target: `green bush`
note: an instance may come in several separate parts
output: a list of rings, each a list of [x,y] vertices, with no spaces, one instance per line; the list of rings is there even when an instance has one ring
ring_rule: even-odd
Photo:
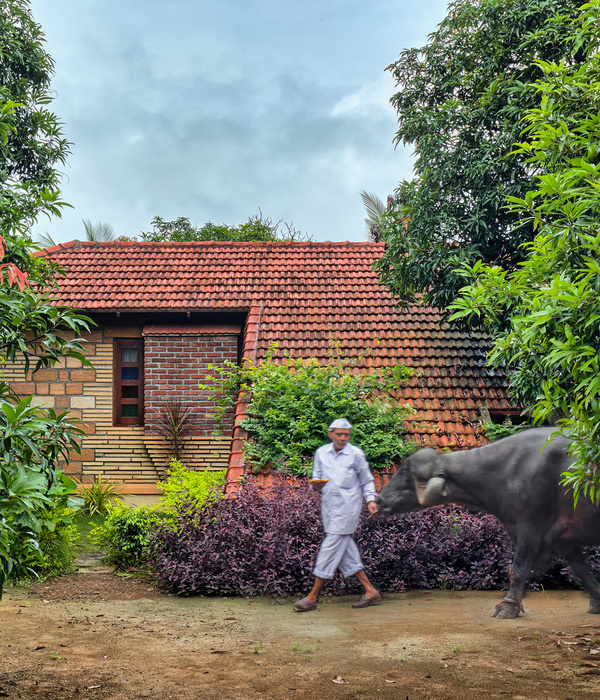
[[[108,506],[108,513],[103,524],[93,529],[90,534],[90,538],[94,544],[107,552],[106,560],[118,569],[122,570],[132,567],[137,568],[146,565],[151,554],[149,533],[153,525],[164,520],[164,514],[155,506],[146,506],[130,507],[121,504]]]
[[[214,471],[197,471],[188,469],[178,460],[172,458],[167,474],[167,479],[162,482],[158,482],[157,486],[163,493],[160,503],[161,509],[177,509],[183,500],[193,500],[196,505],[200,505],[208,499],[213,500],[222,494],[225,483],[226,470]]]
[[[510,422],[505,422],[501,424],[483,424],[483,431],[486,437],[490,442],[494,442],[503,438],[533,427],[531,424],[523,423],[524,424],[515,425]]]
[[[199,472],[187,469],[178,460],[172,460],[167,473],[167,480],[156,484],[164,493],[158,505],[131,507],[124,505],[108,505],[108,514],[103,523],[91,531],[90,537],[94,544],[107,552],[106,560],[120,569],[146,567],[152,556],[151,531],[160,523],[169,525],[175,521],[176,514],[183,505],[191,502],[196,507],[200,506],[206,501],[212,501],[223,496],[223,488],[225,481],[225,470],[216,472],[206,471]]]
[[[372,468],[379,469],[398,463],[414,450],[414,445],[404,442],[404,422],[412,410],[392,397],[394,390],[411,375],[411,370],[400,365],[389,368],[371,368],[368,373],[356,373],[356,362],[334,357],[325,366],[314,359],[293,359],[286,356],[278,362],[273,361],[273,348],[259,366],[247,361],[242,368],[229,362],[223,367],[209,366],[216,373],[212,378],[221,391],[215,396],[218,406],[215,412],[217,419],[223,419],[234,404],[240,391],[245,392],[249,402],[246,416],[239,424],[251,434],[244,448],[245,460],[255,468],[267,466],[296,474],[310,474],[314,452],[325,442],[329,424],[336,418],[345,417],[353,424],[352,442],[362,448]]]
[[[60,505],[44,513],[42,529],[38,536],[38,542],[43,555],[43,560],[40,564],[36,564],[32,567],[36,574],[43,576],[54,576],[69,573],[74,570],[74,562],[77,556],[75,544],[78,538],[78,531],[74,519],[76,513],[75,509]]]

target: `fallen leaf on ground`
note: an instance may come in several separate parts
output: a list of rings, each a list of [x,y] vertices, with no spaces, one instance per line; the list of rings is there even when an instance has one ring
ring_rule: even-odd
[[[529,639],[533,639],[533,636],[529,635],[524,635],[526,636],[518,637],[518,641],[529,640]]]
[[[391,680],[385,679],[383,680],[387,683],[388,683],[392,684],[397,682],[395,680]]]
[[[102,687],[101,685],[92,685],[94,686],[90,686],[86,689],[90,690],[93,689],[98,689]]]
[[[598,664],[594,662],[588,661],[584,661],[580,663],[580,666],[587,667],[592,667],[594,668],[598,666]]]
[[[47,647],[43,645],[36,645],[34,648],[34,650],[39,650],[44,649]]]
[[[504,670],[507,672],[514,673],[514,670],[508,667],[507,666]]]
[[[332,680],[333,683],[340,684],[344,684],[348,682],[342,678],[339,676],[335,676]]]

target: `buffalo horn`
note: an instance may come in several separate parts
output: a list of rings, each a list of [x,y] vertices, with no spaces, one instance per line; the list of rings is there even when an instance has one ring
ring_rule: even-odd
[[[445,486],[445,479],[441,477],[434,477],[429,480],[425,489],[423,490],[417,490],[417,496],[420,505],[426,507],[440,504],[441,501],[448,495]]]

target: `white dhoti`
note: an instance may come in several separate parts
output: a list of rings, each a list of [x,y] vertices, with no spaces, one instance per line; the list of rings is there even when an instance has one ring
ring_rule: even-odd
[[[353,575],[363,569],[363,564],[357,547],[351,535],[347,534],[343,535],[327,533],[323,541],[316,560],[315,567],[313,572],[315,576],[324,579],[333,579],[335,572],[338,567],[345,578]]]

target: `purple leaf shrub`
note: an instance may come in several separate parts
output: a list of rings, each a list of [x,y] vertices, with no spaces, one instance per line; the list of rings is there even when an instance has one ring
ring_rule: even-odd
[[[303,483],[290,484],[283,478],[275,478],[273,487],[266,496],[250,478],[241,488],[235,498],[215,501],[199,507],[190,501],[179,509],[174,528],[163,524],[153,534],[158,554],[155,563],[160,583],[173,592],[183,595],[201,594],[285,597],[307,593],[313,583],[312,569],[323,535],[320,520],[320,498]],[[492,515],[472,514],[456,506],[431,508],[410,514],[368,519],[366,507],[355,537],[370,579],[382,591],[441,588],[466,589],[506,589],[508,581],[508,568],[513,555],[513,548],[506,531]],[[570,587],[576,582],[565,569],[564,562],[558,560],[543,577],[532,580],[532,587]],[[338,573],[333,581],[328,583],[324,592],[336,595],[359,592],[361,588],[354,576],[344,580]],[[589,554],[597,574],[600,570],[600,554],[594,548]]]

